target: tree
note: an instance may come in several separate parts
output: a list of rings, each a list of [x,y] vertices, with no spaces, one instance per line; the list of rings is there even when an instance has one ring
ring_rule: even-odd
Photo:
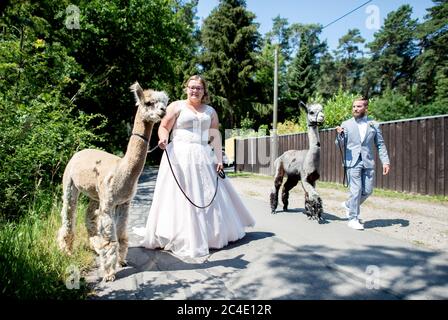
[[[336,93],[340,87],[339,82],[340,79],[338,73],[337,62],[330,52],[326,52],[320,59],[319,64],[319,75],[317,81],[317,85],[316,89],[319,94],[323,96],[323,98],[328,99]]]
[[[358,87],[360,79],[362,66],[361,61],[359,56],[363,54],[363,51],[359,49],[358,44],[364,43],[365,41],[360,34],[359,29],[350,29],[347,34],[339,39],[339,44],[336,51],[337,63],[337,73],[339,76],[339,81],[340,87],[344,90],[348,90],[354,92],[359,92],[360,88]]]
[[[65,22],[67,8],[72,1],[66,0],[57,1],[49,0],[36,1],[23,0],[8,3],[0,17],[0,107],[1,111],[0,158],[2,165],[0,177],[0,213],[20,215],[28,205],[37,191],[52,187],[53,181],[59,181],[64,165],[75,150],[89,146],[102,147],[117,153],[124,151],[128,140],[127,123],[131,122],[135,113],[133,97],[128,87],[137,79],[143,86],[166,90],[174,95],[185,77],[184,73],[194,62],[195,47],[194,40],[194,17],[197,0],[139,0],[73,1],[79,9],[79,28],[69,28]],[[107,126],[103,126],[106,115],[109,121]],[[103,138],[109,132],[108,141]]]
[[[260,36],[257,30],[258,25],[254,21],[255,15],[246,10],[246,2],[242,0],[220,0],[219,4],[205,20],[201,31],[202,53],[200,60],[206,78],[209,82],[213,105],[217,108],[221,119],[226,128],[230,128],[239,123],[243,115],[250,111],[250,104],[256,61],[255,54],[259,47]]]
[[[365,77],[369,77],[367,81],[369,87],[367,91],[379,93],[387,88],[392,89],[398,88],[399,92],[404,93],[411,97],[412,93],[412,87],[415,81],[415,59],[418,53],[418,50],[415,39],[415,32],[417,25],[417,20],[411,19],[412,7],[408,5],[402,5],[399,9],[388,14],[383,25],[380,30],[376,33],[373,41],[366,46],[370,49],[372,57],[365,69]],[[369,84],[368,81],[374,81]]]
[[[379,121],[387,121],[410,118],[415,115],[415,111],[410,101],[406,97],[406,96],[396,91],[390,89],[386,89],[381,96],[372,99],[369,104],[369,114],[375,119]]]
[[[448,15],[448,1],[434,0],[435,6],[427,9],[428,13],[425,17],[427,20],[417,27],[417,37],[420,42],[421,53],[417,59],[418,68],[417,73],[418,91],[417,102],[421,104],[430,103],[436,99],[443,90],[439,89],[436,97],[437,86],[438,82],[443,83],[440,79],[448,77],[448,34],[447,36],[448,26],[446,23]]]
[[[300,101],[307,102],[314,92],[315,86],[315,80],[316,76],[313,69],[313,57],[309,47],[308,40],[305,34],[301,35],[300,47],[296,56],[293,60],[288,70],[288,80],[290,99],[292,105],[292,109],[299,110]]]
[[[278,71],[278,101],[279,109],[283,110],[285,99],[287,92],[287,81],[286,77],[287,63],[290,59],[290,54],[291,50],[290,43],[292,33],[290,28],[286,19],[280,18],[278,15],[273,21],[273,27],[271,31],[267,32],[263,40],[263,45],[260,53],[256,55],[256,69],[254,81],[255,83],[255,96],[256,102],[253,110],[258,113],[258,120],[257,124],[264,124],[269,123],[272,119],[274,82],[275,54],[275,50],[277,47]],[[283,118],[282,113],[279,118]]]
[[[61,180],[64,165],[75,151],[81,148],[89,147],[102,139],[101,135],[95,134],[95,125],[91,122],[96,116],[90,116],[78,111],[66,93],[75,81],[75,74],[83,75],[83,70],[73,57],[68,54],[68,50],[61,42],[53,41],[57,33],[52,25],[41,13],[43,8],[29,1],[21,1],[7,6],[0,20],[2,39],[0,43],[0,138],[0,219],[15,219],[23,216],[40,193],[54,190],[54,184]],[[53,12],[65,7],[62,1],[55,5],[46,7],[47,1],[40,4]],[[96,123],[102,123],[102,119],[97,119]]]
[[[77,89],[75,98],[78,105],[87,113],[100,113],[111,118],[106,130],[109,135],[107,149],[117,152],[125,149],[129,136],[128,128],[135,113],[133,99],[128,87],[137,80],[146,88],[167,91],[171,97],[179,94],[179,88],[185,77],[184,72],[189,71],[194,60],[195,49],[194,30],[195,1],[167,0],[154,0],[150,1],[140,0],[125,1],[117,0],[79,0],[80,16],[79,29],[65,31],[65,41],[71,49],[70,54],[75,57],[86,73],[81,85]]]
[[[273,25],[272,30],[266,33],[265,37],[265,41],[270,44],[275,44],[279,47],[281,55],[288,61],[290,58],[292,48],[291,47],[291,39],[293,31],[289,25],[288,27],[288,20],[279,16],[278,16],[273,19]]]

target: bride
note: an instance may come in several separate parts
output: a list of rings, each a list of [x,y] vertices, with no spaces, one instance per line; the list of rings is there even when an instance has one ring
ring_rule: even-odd
[[[227,179],[216,178],[219,171],[223,170],[221,136],[219,132],[219,120],[216,111],[208,104],[208,93],[206,83],[202,77],[196,75],[189,78],[186,84],[187,99],[173,102],[168,106],[166,116],[162,119],[158,132],[160,149],[165,149],[159,168],[154,194],[141,245],[150,249],[160,248],[171,251],[180,257],[196,257],[209,254],[209,248],[217,249],[222,248],[230,242],[240,239],[245,235],[245,227],[252,226],[256,223]],[[167,142],[171,131],[171,143]],[[210,140],[213,148],[208,144]]]

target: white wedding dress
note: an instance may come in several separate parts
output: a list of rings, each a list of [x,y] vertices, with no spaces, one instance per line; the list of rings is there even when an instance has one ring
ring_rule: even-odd
[[[245,227],[252,226],[256,223],[230,183],[228,178],[224,179],[219,178],[217,194],[213,202],[208,208],[200,209],[193,206],[186,198],[175,181],[164,151],[159,169],[151,207],[144,232],[142,246],[151,249],[162,248],[182,257],[196,257],[209,254],[209,248],[219,249],[224,247],[230,242],[240,239],[245,236]],[[211,118],[213,108],[208,105],[203,113],[195,113],[183,103],[172,131],[172,138],[166,149],[176,178],[187,196],[198,206],[205,206],[209,204],[215,192],[217,174],[214,154],[208,143]]]

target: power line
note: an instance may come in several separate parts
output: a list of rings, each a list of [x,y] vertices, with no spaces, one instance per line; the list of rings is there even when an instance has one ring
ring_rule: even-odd
[[[354,9],[342,16],[326,25],[320,30],[322,30],[331,25],[342,19],[348,15],[359,9],[369,3],[373,1],[374,0],[370,0],[366,2]]]

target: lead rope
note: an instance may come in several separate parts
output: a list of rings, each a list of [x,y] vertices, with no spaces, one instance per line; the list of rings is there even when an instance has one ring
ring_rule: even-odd
[[[147,153],[151,153],[160,146],[156,145],[156,146],[149,150]]]
[[[343,185],[344,187],[348,187],[347,174],[347,168],[345,163],[346,145],[346,138],[344,132],[341,132],[340,136],[341,136],[344,141],[343,150],[342,149],[342,148],[339,142],[338,145],[340,151],[343,167]]]
[[[180,184],[177,179],[172,167],[171,162],[167,151],[165,148],[164,152],[165,151],[169,166],[173,176],[179,188],[185,197],[191,204],[197,208],[202,209],[204,209],[210,206],[213,202],[217,194],[218,186],[218,178],[219,176],[223,177],[224,176],[223,173],[217,175],[216,178],[216,186],[214,194],[209,204],[205,206],[199,206],[194,203],[187,195],[182,188]]]

